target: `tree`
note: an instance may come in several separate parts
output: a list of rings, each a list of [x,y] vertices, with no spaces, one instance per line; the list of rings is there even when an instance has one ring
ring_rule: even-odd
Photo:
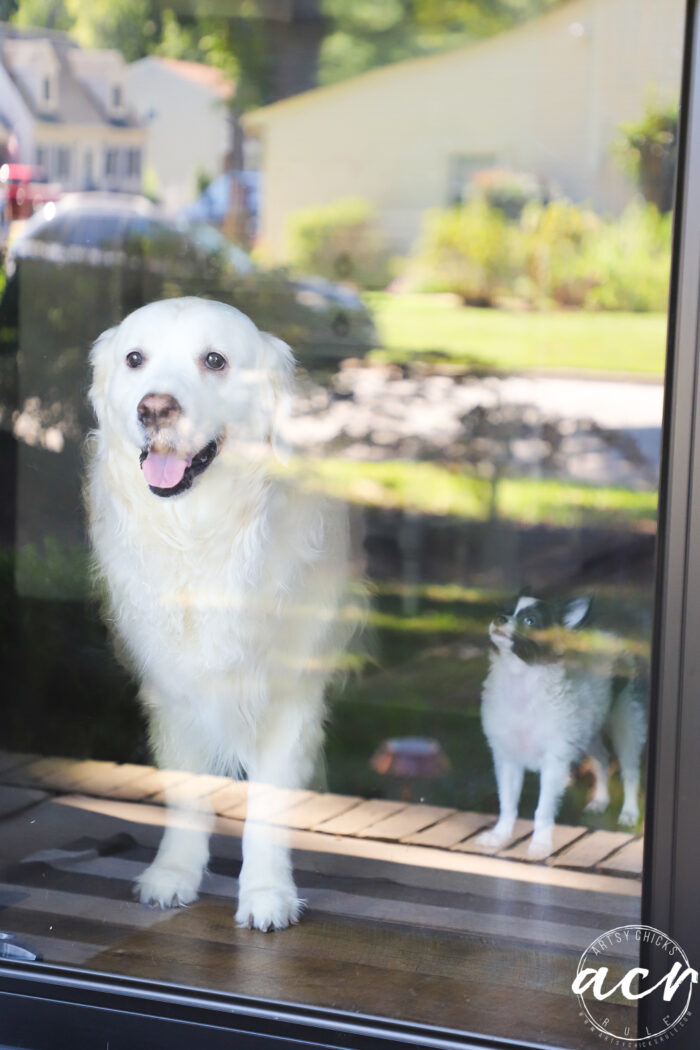
[[[335,83],[379,65],[444,50],[486,37],[550,8],[563,0],[353,0],[352,4],[343,0],[322,0],[322,9],[329,22],[329,32],[322,44],[319,80],[324,84]]]
[[[159,21],[155,16],[151,0],[90,0],[89,4],[81,0],[65,0],[73,21],[70,34],[85,48],[114,48],[122,52],[127,62],[140,58],[152,50],[158,39],[160,27]]]
[[[14,24],[23,27],[32,27],[37,26],[51,29],[68,30],[72,28],[73,20],[67,6],[66,0],[19,0],[12,5],[15,9],[11,19]]]
[[[213,64],[238,81],[237,104],[241,110],[272,100],[271,42],[266,21],[270,8],[261,0],[222,0],[204,5],[176,3],[176,11],[167,6],[166,0],[31,0],[0,0],[16,24],[68,30],[84,47],[118,48],[129,62],[152,53]],[[322,43],[319,79],[322,84],[335,83],[379,65],[434,52],[488,36],[547,9],[564,0],[352,0],[316,0],[325,35]]]

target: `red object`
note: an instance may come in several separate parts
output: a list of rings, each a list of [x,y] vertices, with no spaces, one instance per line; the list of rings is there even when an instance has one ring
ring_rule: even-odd
[[[377,773],[404,778],[419,777],[429,779],[434,779],[445,775],[449,769],[449,762],[438,741],[428,738],[406,737],[385,740],[371,760],[371,766]]]
[[[0,191],[3,195],[6,221],[29,218],[37,208],[50,201],[56,201],[60,195],[60,188],[45,181],[45,175],[42,169],[28,165],[11,163],[0,166]]]

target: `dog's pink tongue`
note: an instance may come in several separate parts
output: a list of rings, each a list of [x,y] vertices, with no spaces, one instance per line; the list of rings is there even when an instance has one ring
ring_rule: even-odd
[[[189,464],[187,460],[178,457],[173,453],[166,454],[150,451],[142,463],[142,469],[147,482],[151,487],[167,489],[175,487],[182,479]]]

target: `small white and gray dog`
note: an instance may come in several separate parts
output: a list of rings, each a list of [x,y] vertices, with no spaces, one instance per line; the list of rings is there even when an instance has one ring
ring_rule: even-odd
[[[499,798],[499,821],[479,836],[479,844],[495,847],[503,846],[513,834],[525,770],[540,772],[540,790],[528,852],[533,859],[551,853],[553,824],[573,765],[587,756],[594,775],[594,791],[587,810],[601,813],[609,804],[608,779],[609,754],[603,736],[608,738],[620,763],[624,799],[619,824],[636,825],[639,815],[638,799],[641,756],[646,737],[646,711],[638,675],[630,658],[620,654],[619,640],[609,634],[600,634],[598,644],[588,645],[579,630],[588,620],[592,600],[582,597],[565,602],[549,602],[530,595],[520,595],[511,614],[497,615],[490,625],[491,663],[482,691],[482,725],[493,755]]]

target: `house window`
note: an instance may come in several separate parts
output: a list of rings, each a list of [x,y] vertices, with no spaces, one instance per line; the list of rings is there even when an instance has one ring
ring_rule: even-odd
[[[114,148],[109,148],[105,150],[104,157],[104,171],[106,176],[115,177],[118,173],[118,169],[119,151]]]
[[[46,174],[48,170],[49,157],[48,148],[41,146],[37,146],[35,149],[35,162],[36,166],[42,168]]]
[[[51,101],[52,91],[52,82],[50,77],[47,76],[42,78],[42,98],[44,102],[48,103]]]
[[[122,108],[122,87],[119,85],[113,85],[112,90],[112,105],[115,110]]]
[[[71,173],[71,149],[68,147],[57,147],[55,155],[55,173],[57,178],[62,179],[68,178]]]
[[[129,149],[125,151],[125,174],[132,178],[136,178],[140,176],[141,172],[141,151],[138,149]]]
[[[495,163],[495,158],[493,153],[453,154],[448,158],[446,204],[451,205],[456,205],[464,202],[467,198],[470,180],[476,172],[493,167]]]

